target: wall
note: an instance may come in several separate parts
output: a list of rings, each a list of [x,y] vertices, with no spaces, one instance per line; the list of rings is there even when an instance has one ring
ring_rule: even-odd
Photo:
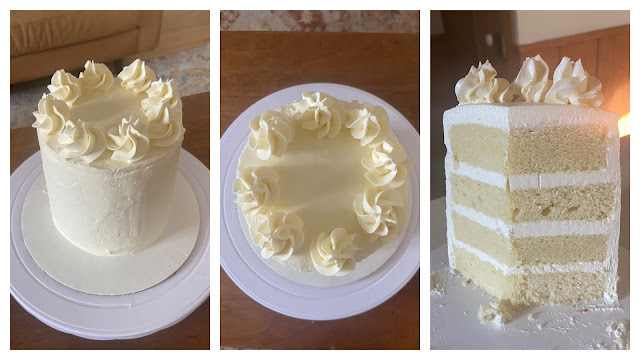
[[[630,12],[626,10],[606,11],[532,11],[518,10],[516,13],[516,43],[521,45],[583,33],[601,29],[630,24]]]

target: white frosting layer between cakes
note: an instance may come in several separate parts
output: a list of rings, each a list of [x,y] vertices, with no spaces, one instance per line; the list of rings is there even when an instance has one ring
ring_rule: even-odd
[[[60,233],[77,246],[90,253],[101,256],[129,254],[147,248],[160,237],[167,224],[184,130],[182,126],[182,104],[173,83],[155,79],[155,74],[142,62],[137,60],[122,71],[118,77],[114,77],[105,65],[88,61],[79,78],[60,70],[53,75],[50,93],[43,96],[34,115],[42,157],[44,173],[53,221]]]
[[[267,111],[250,122],[251,133],[238,162],[238,178],[232,187],[253,238],[252,244],[261,247],[263,258],[273,259],[293,269],[331,276],[345,276],[355,268],[357,262],[365,258],[390,241],[403,229],[407,222],[405,210],[408,195],[407,178],[412,166],[401,145],[390,130],[388,115],[382,107],[343,101],[322,93],[304,92],[301,100],[275,110]],[[288,226],[265,233],[265,224],[274,213],[294,215],[300,220],[295,231]],[[283,247],[286,251],[273,256],[267,246],[294,238],[297,246]],[[298,235],[299,228],[303,236]]]

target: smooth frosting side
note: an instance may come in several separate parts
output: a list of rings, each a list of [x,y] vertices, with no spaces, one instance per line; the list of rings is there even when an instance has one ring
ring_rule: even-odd
[[[99,123],[93,122],[86,122],[79,120],[76,124],[68,119],[61,134],[58,135],[58,141],[57,152],[63,158],[74,158],[79,157],[88,163],[90,163],[97,159],[106,149],[105,130]]]
[[[552,85],[545,97],[545,102],[552,103],[561,104],[584,105],[597,108],[601,105],[604,100],[601,90],[603,84],[596,78],[589,75],[583,67],[580,59],[575,62],[571,61],[567,56],[563,58],[554,73]]]
[[[126,67],[116,76],[122,80],[121,86],[130,90],[137,94],[148,90],[156,79],[154,71],[144,64],[146,63],[137,58],[135,61]]]
[[[32,113],[37,120],[32,125],[32,127],[37,128],[39,135],[43,135],[56,134],[62,131],[64,124],[69,117],[69,107],[65,102],[56,98],[51,94],[48,95],[44,94],[38,104],[38,111]]]
[[[548,78],[549,71],[549,67],[539,55],[537,55],[533,58],[527,57],[524,62],[522,67],[511,86],[513,90],[514,95],[518,97],[518,101],[537,102],[543,102],[546,94],[551,86],[551,83]]]
[[[79,78],[80,84],[82,85],[83,91],[90,92],[106,91],[113,85],[114,79],[112,73],[106,65],[92,61],[87,61],[84,66],[86,71],[80,73]]]
[[[249,139],[248,145],[252,150],[256,150],[258,157],[263,160],[267,160],[272,156],[281,157],[286,150],[288,144],[294,140],[295,132],[294,128],[290,120],[283,113],[276,111],[266,111],[259,116],[253,118],[250,122],[251,133]]]
[[[510,102],[513,98],[513,92],[509,83],[506,79],[500,78],[496,78],[497,72],[488,60],[483,64],[479,64],[478,68],[472,66],[466,76],[458,81],[455,86],[455,94],[460,104],[475,103],[495,103]]]
[[[51,94],[57,99],[64,101],[70,106],[81,96],[82,92],[79,79],[69,73],[67,73],[63,70],[57,70],[54,74],[51,80],[51,84],[47,86]]]
[[[330,234],[322,233],[318,236],[315,246],[312,246],[310,254],[315,268],[321,274],[327,276],[343,276],[352,272],[356,265],[354,255],[359,249],[355,244],[355,234],[349,234],[344,228],[340,227],[333,230]]]
[[[304,241],[304,236],[302,230],[304,224],[300,217],[293,213],[287,213],[280,211],[278,212],[272,212],[267,215],[264,221],[257,229],[254,235],[254,245],[261,247],[261,256],[266,259],[273,257],[282,261],[286,260],[292,255],[293,251],[301,246]]]
[[[340,131],[346,115],[345,111],[342,108],[340,102],[336,99],[323,93],[306,91],[302,93],[303,99],[293,104],[299,114],[298,121],[300,121],[303,129],[316,131],[317,139],[321,139],[325,137],[334,138]]]
[[[233,182],[233,191],[237,197],[236,201],[240,206],[243,212],[248,212],[252,214],[264,213],[274,205],[279,198],[280,193],[280,189],[278,181],[279,177],[276,171],[268,167],[260,166],[261,167],[238,169],[237,179]]]

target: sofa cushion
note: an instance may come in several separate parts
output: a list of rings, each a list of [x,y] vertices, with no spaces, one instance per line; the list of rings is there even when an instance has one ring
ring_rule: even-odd
[[[11,37],[10,42],[10,56],[14,57],[22,55],[66,46],[92,40],[119,33],[136,28],[140,23],[140,11],[68,11],[12,10],[10,18]]]

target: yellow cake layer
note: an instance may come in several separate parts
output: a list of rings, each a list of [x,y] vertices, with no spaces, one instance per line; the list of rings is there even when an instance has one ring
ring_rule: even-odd
[[[507,175],[542,174],[546,173],[592,171],[601,170],[607,168],[608,149],[612,142],[607,136],[608,128],[602,124],[593,123],[576,126],[553,127],[538,129],[519,129],[513,130],[508,133],[499,129],[476,124],[454,125],[449,131],[451,150],[455,168],[459,161],[475,167]]]
[[[514,274],[506,275],[491,264],[480,259],[463,249],[453,246],[453,253],[457,270],[494,296],[503,299],[509,299],[512,303],[528,305],[548,303],[573,303],[580,300],[590,300],[603,298],[606,286],[606,279],[604,274],[598,273],[574,272],[557,272],[541,274]]]
[[[530,189],[510,191],[457,174],[451,174],[450,180],[451,186],[451,194],[454,202],[473,209],[493,218],[498,218],[509,224],[520,222],[555,221],[570,220],[597,221],[605,219],[613,211],[615,188],[614,184],[598,184],[581,187],[571,186],[565,186],[546,189]]]
[[[505,161],[508,141],[506,133],[499,129],[476,124],[455,125],[449,130],[451,149],[455,167],[459,161],[476,167],[500,173],[505,173]]]
[[[607,245],[608,237],[604,235],[566,235],[517,238],[508,239],[501,234],[483,226],[453,211],[452,215],[454,234],[457,240],[481,251],[492,257],[497,261],[509,267],[535,265],[546,263],[563,265],[579,262],[602,262],[606,260],[607,254]]]

